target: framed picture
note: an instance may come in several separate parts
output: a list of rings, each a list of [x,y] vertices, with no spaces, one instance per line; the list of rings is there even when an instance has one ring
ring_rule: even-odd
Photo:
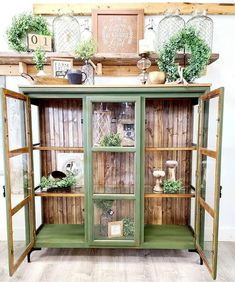
[[[71,58],[51,58],[52,73],[54,77],[64,78],[65,77],[68,70],[72,69],[73,65],[73,59]]]
[[[92,10],[92,16],[93,34],[94,38],[97,43],[97,55],[104,55],[110,54],[114,56],[127,55],[134,54],[138,54],[138,46],[139,40],[143,38],[144,34],[144,9],[136,10],[132,9],[128,10],[109,10],[111,9],[103,10],[98,9],[96,10]]]
[[[109,238],[118,237],[123,237],[123,221],[116,221],[114,222],[108,222],[108,236]]]

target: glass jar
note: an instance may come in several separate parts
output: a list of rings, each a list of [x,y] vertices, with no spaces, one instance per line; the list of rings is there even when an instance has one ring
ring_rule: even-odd
[[[53,21],[53,28],[54,44],[54,48],[56,52],[64,52],[73,53],[77,45],[80,40],[80,27],[78,22],[76,18],[70,15],[58,15]]]
[[[192,15],[192,18],[187,21],[186,26],[191,26],[195,28],[199,33],[199,36],[207,43],[210,48],[211,49],[212,49],[213,35],[213,20],[206,15],[206,10],[195,10]]]
[[[185,22],[183,18],[179,15],[179,9],[168,9],[165,14],[165,17],[159,22],[158,29],[158,40],[157,49],[158,51],[164,47],[164,46],[174,34],[178,33],[179,31],[185,27]]]

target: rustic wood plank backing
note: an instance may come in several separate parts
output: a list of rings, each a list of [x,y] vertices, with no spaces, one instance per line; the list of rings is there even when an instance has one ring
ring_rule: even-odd
[[[54,99],[46,100],[40,100],[40,123],[41,137],[40,141],[41,145],[49,147],[83,147],[82,123],[81,121],[82,115],[82,99],[60,100]],[[63,224],[67,223],[76,224],[84,223],[84,199],[76,198],[54,197],[50,197],[48,198],[43,198],[43,222],[48,223]],[[41,157],[42,175],[46,175],[52,171],[57,169],[57,154],[65,151],[55,150],[41,151]]]
[[[193,105],[190,99],[181,100],[177,99],[168,100],[170,99],[148,99],[146,102],[146,119],[145,142],[145,147],[190,147],[192,144],[192,125],[193,121],[192,112]],[[150,198],[145,200],[145,224],[188,224],[190,219],[190,200],[183,198],[177,199],[173,198],[161,199]],[[191,151],[179,151],[145,151],[145,187],[153,187],[155,184],[155,179],[152,174],[154,167],[162,169],[166,171],[165,161],[172,159],[178,161],[178,166],[176,170],[176,178],[182,180],[184,186],[188,187],[190,185],[191,177]]]

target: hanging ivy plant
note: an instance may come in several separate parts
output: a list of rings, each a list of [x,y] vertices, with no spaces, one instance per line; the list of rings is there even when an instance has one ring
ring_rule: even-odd
[[[46,19],[41,16],[35,16],[31,14],[28,14],[24,13],[13,17],[11,26],[8,28],[7,33],[8,42],[10,47],[15,50],[19,52],[23,52],[27,51],[26,40],[25,40],[28,33],[34,33],[42,35],[51,35],[48,26]]]
[[[183,49],[190,50],[191,56],[189,60],[189,64],[183,71],[183,76],[187,82],[191,82],[200,76],[202,72],[208,64],[210,58],[211,52],[210,48],[203,39],[198,36],[198,32],[192,27],[186,27],[178,33],[171,37],[169,41],[165,44],[162,50],[160,50],[158,64],[160,70],[166,73],[168,82],[176,81],[179,77],[178,68],[178,64],[175,63],[176,52]]]

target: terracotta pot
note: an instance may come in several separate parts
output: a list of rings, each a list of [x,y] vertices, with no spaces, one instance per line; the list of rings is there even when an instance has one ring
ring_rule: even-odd
[[[164,84],[166,80],[166,76],[164,72],[158,71],[152,71],[154,72],[150,72],[149,75],[148,79],[150,84]]]

